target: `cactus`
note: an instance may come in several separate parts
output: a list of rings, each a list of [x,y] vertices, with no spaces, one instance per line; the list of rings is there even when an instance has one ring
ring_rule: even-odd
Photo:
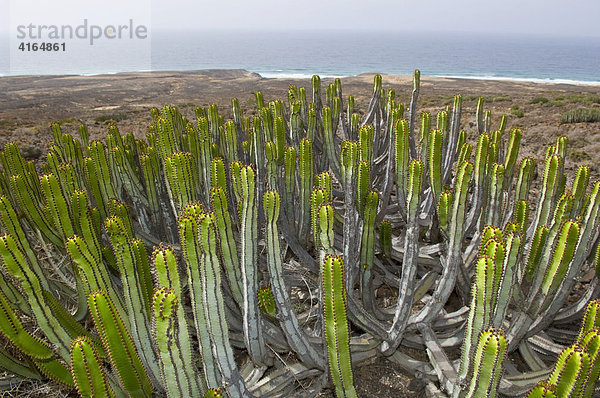
[[[272,298],[277,309],[277,313],[290,348],[305,362],[311,366],[323,368],[323,360],[318,352],[310,343],[300,327],[296,314],[291,306],[287,288],[284,282],[283,275],[283,267],[280,255],[281,251],[280,249],[278,229],[276,224],[279,215],[280,201],[277,191],[267,191],[263,196],[265,216],[267,223],[267,265],[271,279],[273,288]]]
[[[104,141],[90,141],[85,125],[78,128],[79,141],[56,124],[41,178],[12,143],[0,155],[0,257],[0,305],[5,322],[0,330],[14,348],[0,350],[0,366],[23,377],[55,379],[67,385],[77,384],[82,394],[149,396],[219,394],[233,396],[294,395],[301,382],[308,395],[317,395],[330,377],[339,396],[355,396],[351,367],[381,353],[412,374],[423,375],[444,394],[459,396],[503,395],[521,396],[537,384],[531,395],[592,394],[597,373],[597,303],[590,306],[579,334],[567,326],[583,316],[587,302],[600,294],[599,270],[600,182],[590,182],[590,168],[579,167],[572,181],[565,173],[566,138],[561,137],[547,150],[538,198],[531,195],[537,165],[533,158],[519,159],[519,144],[527,131],[508,129],[506,116],[497,119],[478,99],[475,128],[460,129],[464,114],[461,95],[434,117],[417,109],[421,74],[415,70],[407,116],[395,90],[384,88],[381,76],[375,75],[372,95],[363,118],[353,96],[344,95],[340,78],[323,87],[315,75],[309,100],[304,87],[289,86],[286,101],[266,101],[261,93],[255,93],[256,109],[250,118],[234,98],[229,121],[215,105],[194,108],[193,122],[172,106],[151,110],[152,120],[144,139],[121,133],[111,125]],[[557,354],[577,336],[570,355],[546,383],[538,383],[552,374],[545,358]],[[384,285],[398,291],[398,299],[382,307],[377,294]],[[575,301],[566,301],[582,275],[592,276]],[[427,360],[413,358],[402,348],[427,349]],[[513,359],[520,354],[524,367],[502,366],[502,358]],[[89,309],[101,339],[84,321]],[[464,353],[455,363],[445,351]]]
[[[152,385],[127,329],[124,323],[121,319],[114,305],[107,294],[101,291],[97,291],[91,293],[88,299],[89,308],[95,324],[102,340],[102,343],[109,356],[110,360],[118,375],[124,390],[131,396],[143,397],[151,396],[152,390]]]
[[[343,260],[339,257],[328,255],[323,264],[322,274],[324,325],[324,334],[327,345],[330,373],[336,389],[336,396],[341,397],[357,397],[353,382],[349,346],[349,331],[346,313],[346,293],[344,283],[344,267]]]
[[[80,337],[73,340],[71,348],[71,366],[73,377],[78,393],[85,398],[91,398],[99,396],[114,397],[114,393],[109,385],[105,374],[93,345],[86,337]]]
[[[501,331],[498,332],[493,329],[489,329],[484,331],[479,335],[478,342],[474,357],[474,368],[475,370],[465,397],[491,397],[495,396],[502,371],[502,364],[506,349],[506,340]]]

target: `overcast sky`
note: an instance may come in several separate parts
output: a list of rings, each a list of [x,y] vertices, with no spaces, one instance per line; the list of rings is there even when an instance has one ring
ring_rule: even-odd
[[[557,36],[587,36],[600,37],[600,0],[409,0],[299,0],[295,1],[277,0],[228,0],[206,1],[180,0],[162,1],[152,0],[152,23],[154,28],[187,28],[226,29],[230,28],[253,29],[312,29],[316,28],[414,31],[497,33],[528,33]]]
[[[52,23],[52,19],[62,19],[71,10],[86,17],[98,19],[124,17],[130,7],[138,7],[143,4],[151,10],[152,27],[158,29],[262,29],[266,30],[327,28],[336,29],[430,32],[506,33],[519,34],[525,33],[556,36],[588,36],[600,38],[600,0],[380,0],[210,0],[137,0],[133,1],[115,0],[57,0],[50,2],[38,0],[0,0],[0,31],[7,29],[6,12],[9,3],[18,4],[29,13],[41,16],[46,23]],[[91,10],[86,14],[86,6]],[[116,2],[117,6],[107,5]]]

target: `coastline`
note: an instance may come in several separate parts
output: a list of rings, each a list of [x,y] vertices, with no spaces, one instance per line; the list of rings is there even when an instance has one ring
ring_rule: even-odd
[[[0,74],[0,79],[7,78],[73,77],[99,77],[132,74],[180,73],[212,72],[221,73],[225,73],[229,71],[239,71],[257,75],[263,79],[286,79],[290,80],[307,79],[311,79],[314,74],[278,71],[270,72],[256,72],[243,69],[217,69],[179,70],[149,70],[108,72],[76,74],[36,74],[10,75]],[[582,80],[578,80],[563,78],[516,77],[512,76],[476,75],[433,74],[424,77],[448,79],[480,80],[485,81],[504,81],[518,83],[555,84],[593,87],[600,86],[600,81]],[[345,79],[358,77],[364,75],[373,75],[378,72],[367,72],[354,75],[334,74],[323,74],[315,73],[323,79],[333,79],[338,78]],[[411,75],[397,74],[392,74],[378,73],[384,76],[409,77]]]
[[[255,109],[254,93],[261,90],[266,101],[287,98],[287,90],[290,84],[306,88],[308,98],[312,92],[310,78],[266,78],[254,73],[239,69],[222,70],[132,72],[86,76],[66,75],[8,76],[0,77],[0,148],[10,141],[17,141],[30,150],[30,158],[45,156],[44,145],[53,139],[48,127],[51,122],[58,120],[66,131],[75,132],[80,121],[87,124],[92,140],[105,136],[109,120],[115,120],[122,133],[132,132],[137,136],[143,136],[150,119],[149,109],[169,104],[179,106],[183,114],[193,121],[193,105],[205,107],[214,102],[226,117],[230,117],[231,99],[237,97],[245,115],[252,115]],[[522,128],[524,153],[543,160],[545,147],[561,135],[569,136],[570,158],[566,164],[589,164],[592,168],[592,177],[600,175],[600,123],[559,124],[561,115],[568,110],[581,108],[600,107],[600,86],[544,82],[477,79],[458,77],[435,77],[422,75],[418,110],[436,113],[451,103],[454,94],[463,94],[463,112],[462,127],[470,134],[473,129],[477,97],[484,96],[485,108],[492,110],[492,123],[496,126],[502,114],[508,114],[508,127]],[[344,96],[351,94],[355,96],[355,109],[360,113],[365,112],[372,93],[373,73],[341,78]],[[407,104],[412,90],[412,77],[404,75],[383,75],[383,87],[395,89],[397,100]],[[323,90],[334,78],[321,78]],[[515,106],[524,113],[521,118],[513,111]]]

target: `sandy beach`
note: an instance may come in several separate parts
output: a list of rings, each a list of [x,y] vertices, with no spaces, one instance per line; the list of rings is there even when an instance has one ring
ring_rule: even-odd
[[[63,131],[76,134],[79,123],[86,123],[92,139],[102,139],[108,131],[108,124],[115,120],[122,134],[132,132],[139,137],[143,136],[151,119],[149,108],[175,104],[189,120],[194,120],[194,106],[206,106],[215,103],[227,119],[231,117],[231,98],[238,98],[245,116],[253,115],[255,111],[254,93],[262,90],[266,102],[275,99],[287,99],[287,91],[290,84],[306,88],[308,97],[312,92],[310,79],[266,79],[256,74],[241,70],[203,70],[194,71],[122,73],[111,75],[83,76],[30,76],[0,77],[0,148],[10,141],[18,142],[26,158],[40,163],[45,160],[45,145],[53,139],[48,125],[55,121],[61,123]],[[428,77],[422,76],[418,110],[435,113],[452,103],[453,94],[463,94],[462,128],[466,130],[472,142],[476,138],[475,109],[478,96],[484,96],[487,109],[491,109],[493,126],[497,126],[502,114],[508,114],[508,128],[518,127],[523,130],[520,156],[534,156],[538,161],[538,172],[547,147],[563,134],[569,138],[566,167],[570,182],[578,164],[590,165],[593,180],[600,176],[600,122],[561,124],[561,116],[570,109],[589,108],[600,109],[600,86],[594,86]],[[418,396],[419,386],[407,386],[412,382],[396,366],[379,358],[375,363],[355,370],[361,394],[383,397]],[[372,91],[374,74],[365,74],[341,79],[344,95],[354,95],[358,113],[365,114]],[[383,75],[383,87],[395,89],[397,100],[408,104],[412,87],[412,77]],[[322,79],[323,89],[333,80]]]

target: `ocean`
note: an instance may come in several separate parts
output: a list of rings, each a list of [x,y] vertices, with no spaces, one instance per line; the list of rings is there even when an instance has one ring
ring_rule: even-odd
[[[342,77],[371,72],[406,75],[419,68],[423,76],[434,76],[502,80],[513,80],[600,85],[600,38],[573,38],[512,35],[483,35],[460,33],[432,33],[420,34],[408,32],[318,31],[263,32],[223,31],[167,31],[151,30],[151,59],[149,68],[143,69],[159,70],[244,69],[268,77],[309,77],[315,74],[325,77]],[[137,70],[122,64],[117,70],[106,60],[91,67],[79,68],[77,62],[64,65],[50,63],[27,65],[7,73],[12,75],[33,74],[92,74],[113,73]]]

